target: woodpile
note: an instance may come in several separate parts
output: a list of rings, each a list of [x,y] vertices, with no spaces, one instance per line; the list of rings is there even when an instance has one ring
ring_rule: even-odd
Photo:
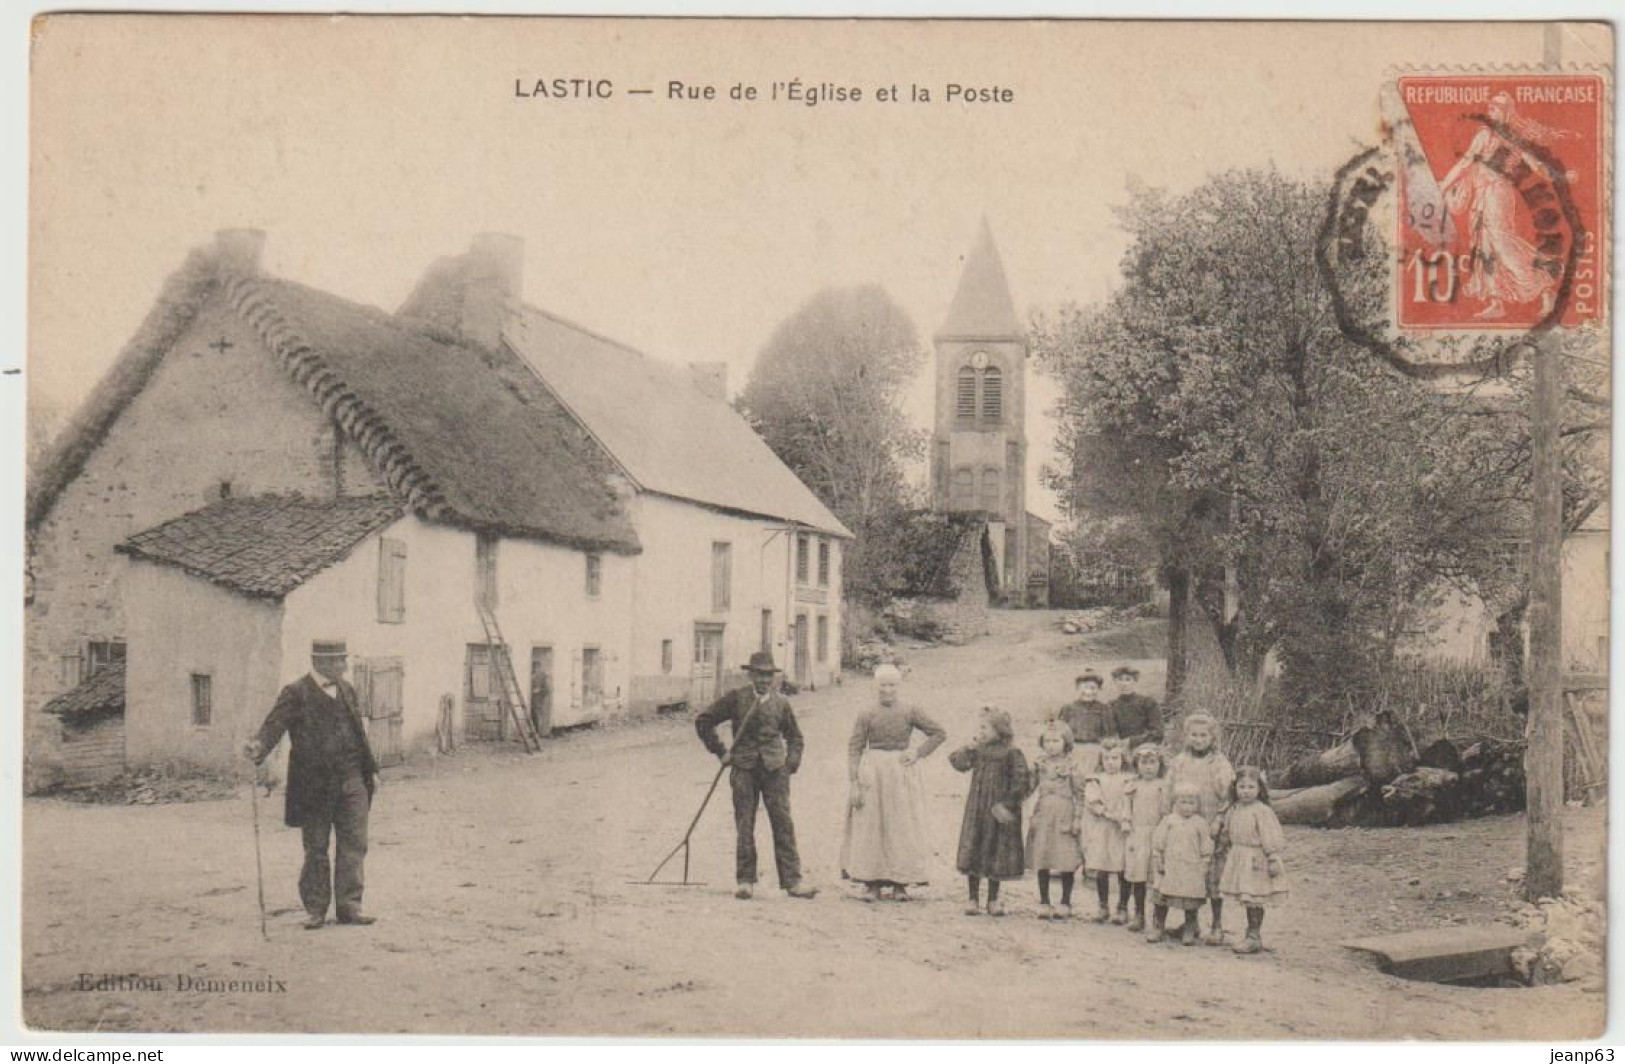
[[[1406,727],[1391,711],[1382,711],[1363,724],[1343,743],[1290,765],[1271,794],[1275,810],[1283,823],[1319,826],[1412,826],[1517,811],[1524,809],[1523,744],[1485,738],[1462,749],[1443,737],[1420,749]]]

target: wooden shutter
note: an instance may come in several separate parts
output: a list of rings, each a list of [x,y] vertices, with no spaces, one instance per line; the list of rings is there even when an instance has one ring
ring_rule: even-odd
[[[981,417],[984,422],[997,423],[1002,419],[1002,372],[996,367],[990,366],[983,371],[982,388]]]
[[[731,606],[731,544],[726,542],[712,542],[713,611],[727,611]]]
[[[380,549],[377,600],[377,618],[380,623],[402,623],[404,619],[405,596],[404,592],[407,550],[404,542],[389,538],[380,538]]]
[[[970,367],[964,367],[957,373],[956,409],[956,419],[963,422],[975,421],[976,412],[977,371]]]

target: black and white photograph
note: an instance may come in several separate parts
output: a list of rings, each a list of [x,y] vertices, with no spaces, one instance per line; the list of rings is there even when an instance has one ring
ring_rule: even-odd
[[[1607,1008],[1614,27],[1606,23],[527,17],[46,13],[30,26],[26,350],[5,371],[26,393],[20,673],[9,690],[20,840],[19,999],[9,1003],[23,1034],[1186,1042],[1537,1041],[1531,1052],[1603,1037]]]

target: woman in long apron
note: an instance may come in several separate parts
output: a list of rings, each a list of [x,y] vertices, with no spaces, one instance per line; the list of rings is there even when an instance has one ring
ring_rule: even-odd
[[[897,667],[887,664],[875,669],[876,705],[858,715],[849,744],[850,793],[842,852],[843,875],[864,885],[866,901],[878,901],[886,890],[897,900],[908,900],[907,887],[926,883],[930,850],[926,841],[923,785],[917,763],[946,741],[945,730],[916,707],[902,704],[899,698],[901,675]],[[916,749],[910,747],[915,730],[926,737]]]

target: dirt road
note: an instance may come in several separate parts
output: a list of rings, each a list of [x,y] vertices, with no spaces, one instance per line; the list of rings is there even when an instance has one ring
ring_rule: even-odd
[[[1506,873],[1521,864],[1521,817],[1405,831],[1289,832],[1294,896],[1265,927],[1272,952],[1248,959],[1211,947],[1148,946],[1119,927],[1037,922],[1032,880],[1007,887],[1013,916],[965,918],[951,859],[966,781],[938,754],[924,763],[940,877],[914,904],[865,905],[847,895],[836,866],[845,796],[845,737],[869,686],[863,680],[795,698],[809,747],[793,800],[808,878],[824,889],[815,901],[791,901],[767,883],[754,902],[732,900],[732,841],[725,786],[696,836],[693,873],[707,888],[635,887],[680,834],[715,769],[684,719],[562,737],[536,757],[482,749],[391,771],[374,811],[367,904],[378,925],[302,932],[295,889],[300,843],[272,811],[266,846],[270,941],[258,935],[248,799],[146,807],[106,807],[36,799],[24,807],[24,1014],[33,1028],[95,1030],[910,1037],[1259,1038],[1578,1038],[1601,1030],[1605,998],[1572,986],[1514,990],[1466,989],[1394,980],[1336,944],[1354,935],[1495,918],[1516,900]],[[948,726],[951,747],[967,738],[977,705],[995,700],[1013,711],[1024,748],[1043,709],[1065,699],[1080,664],[1113,665],[1137,644],[1134,633],[1107,633],[1090,652],[1034,614],[1003,614],[994,636],[967,647],[914,652],[905,694]],[[1584,889],[1600,890],[1604,837],[1600,809],[1568,814],[1570,879]],[[108,990],[77,989],[82,978],[119,975],[151,981]],[[248,989],[180,989],[183,979],[247,982]],[[1144,661],[1148,689],[1160,689],[1160,669]]]

